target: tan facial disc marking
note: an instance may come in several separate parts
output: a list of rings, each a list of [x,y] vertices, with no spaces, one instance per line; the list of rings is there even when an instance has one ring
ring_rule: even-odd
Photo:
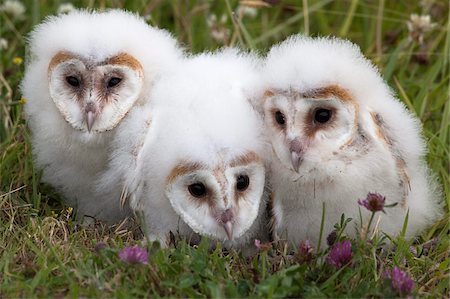
[[[48,70],[49,74],[51,70],[56,66],[68,60],[73,59],[77,59],[81,60],[80,57],[72,53],[64,51],[61,51],[54,55],[50,61],[48,68]]]
[[[105,60],[102,64],[121,65],[126,66],[136,71],[138,71],[142,73],[143,68],[139,61],[132,56],[126,53],[120,53]]]
[[[166,184],[170,184],[171,183],[178,177],[187,173],[188,173],[203,169],[207,169],[206,168],[203,164],[199,163],[185,162],[180,162],[179,164],[175,166],[167,177],[166,180]]]
[[[230,163],[230,167],[233,167],[247,165],[255,162],[259,162],[262,160],[261,159],[255,152],[251,151],[248,152],[233,159]]]

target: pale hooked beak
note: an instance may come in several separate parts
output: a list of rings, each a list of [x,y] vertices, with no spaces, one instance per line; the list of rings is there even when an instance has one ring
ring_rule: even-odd
[[[85,118],[88,130],[90,133],[96,118],[96,109],[93,103],[89,103],[86,105],[85,112]]]
[[[303,143],[298,139],[300,138],[294,138],[290,143],[291,161],[294,171],[298,173],[300,164],[302,163],[304,151],[304,147]]]
[[[302,155],[294,151],[292,152],[291,153],[291,160],[294,171],[298,173],[300,164],[301,164],[302,160]]]
[[[232,240],[233,238],[233,226],[234,214],[232,210],[233,209],[228,208],[221,214],[220,218],[220,222],[222,225],[226,233],[229,240]]]
[[[223,227],[226,233],[229,240],[232,240],[233,238],[233,223],[232,225],[231,221],[229,221],[225,223],[224,222]]]

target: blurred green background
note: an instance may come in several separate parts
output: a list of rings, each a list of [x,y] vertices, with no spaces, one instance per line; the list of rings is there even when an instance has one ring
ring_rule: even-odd
[[[449,296],[449,245],[450,161],[449,136],[450,122],[450,22],[449,1],[439,0],[408,1],[366,0],[209,0],[180,0],[126,1],[122,0],[40,1],[26,0],[22,1],[0,0],[0,297],[36,296],[111,297],[146,296],[192,296],[221,297],[226,296],[299,297],[389,297],[395,295],[387,292],[380,275],[385,265],[402,265],[414,277],[417,286],[414,294],[433,298]],[[195,53],[214,50],[224,46],[236,46],[263,54],[274,44],[293,34],[300,33],[313,36],[336,36],[348,39],[359,45],[365,55],[379,67],[385,79],[397,95],[422,122],[429,151],[426,159],[444,187],[443,204],[445,217],[424,233],[415,249],[421,250],[439,237],[439,247],[425,255],[413,255],[408,243],[399,241],[396,252],[378,256],[380,248],[358,247],[353,268],[335,272],[326,267],[321,259],[312,266],[298,265],[282,252],[264,253],[250,261],[231,255],[224,256],[217,252],[209,254],[206,245],[197,250],[184,245],[169,251],[151,251],[155,268],[129,268],[117,263],[116,248],[137,241],[132,233],[110,228],[91,230],[77,226],[55,192],[40,181],[40,173],[33,166],[28,130],[22,116],[23,99],[18,88],[26,61],[26,36],[31,29],[48,15],[68,12],[75,8],[103,9],[112,8],[126,9],[140,14],[149,24],[170,30],[188,51]],[[113,248],[101,257],[95,253],[94,246],[100,239]]]

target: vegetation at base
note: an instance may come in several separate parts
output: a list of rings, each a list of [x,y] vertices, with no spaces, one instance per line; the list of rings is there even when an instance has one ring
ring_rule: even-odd
[[[405,240],[400,236],[391,236],[391,246],[381,246],[388,239],[382,234],[363,234],[351,241],[351,262],[338,269],[328,261],[331,249],[305,251],[303,246],[295,253],[288,252],[284,244],[259,244],[259,254],[247,258],[234,251],[224,252],[219,244],[211,251],[206,240],[197,246],[190,246],[183,242],[176,242],[170,249],[162,249],[156,244],[146,244],[137,225],[128,230],[120,225],[106,227],[99,223],[82,226],[74,220],[71,208],[65,207],[56,192],[40,181],[40,171],[33,166],[29,132],[22,115],[24,101],[18,88],[26,58],[26,34],[49,14],[55,14],[63,8],[61,1],[39,1],[23,0],[25,11],[17,15],[0,9],[0,297],[47,297],[51,296],[118,297],[170,296],[175,297],[390,297],[407,295],[397,292],[386,273],[397,266],[414,281],[412,296],[439,298],[449,298],[450,260],[449,256],[450,154],[450,14],[448,1],[430,0],[417,1],[353,0],[300,0],[234,1],[230,0],[166,1],[82,0],[70,2],[76,7],[103,9],[113,7],[139,12],[150,24],[170,30],[189,51],[196,53],[230,45],[265,53],[273,44],[296,32],[318,37],[332,35],[349,39],[359,45],[364,53],[379,67],[385,79],[397,95],[422,122],[429,149],[427,161],[443,186],[442,206],[445,211],[444,219],[436,219],[436,223],[415,240]],[[122,248],[136,244],[148,250],[148,264],[129,264],[119,259],[118,253]],[[338,233],[343,225],[359,227],[355,219],[346,224],[345,216],[337,226]],[[337,233],[335,242],[348,240],[345,235]],[[430,15],[430,20],[415,18],[413,14]],[[246,10],[245,4],[256,4],[256,10]],[[324,231],[323,243],[329,233]]]

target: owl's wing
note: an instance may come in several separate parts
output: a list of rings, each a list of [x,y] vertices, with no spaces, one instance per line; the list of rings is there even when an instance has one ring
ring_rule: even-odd
[[[101,175],[97,183],[97,192],[102,193],[114,191],[114,197],[119,197],[121,206],[127,205],[131,199],[138,198],[141,190],[140,170],[142,166],[141,153],[144,146],[146,136],[151,125],[150,112],[150,108],[148,104],[143,106],[136,106],[130,111],[129,115],[119,126],[113,141],[109,149],[111,153],[107,169]]]
[[[410,180],[407,169],[406,161],[404,156],[401,150],[396,146],[396,142],[394,138],[390,133],[390,129],[388,125],[380,114],[376,112],[371,112],[370,114],[374,127],[376,136],[386,149],[390,152],[396,163],[396,167],[400,182],[400,187],[403,191],[403,196],[400,205],[405,206],[408,195],[411,190]]]

